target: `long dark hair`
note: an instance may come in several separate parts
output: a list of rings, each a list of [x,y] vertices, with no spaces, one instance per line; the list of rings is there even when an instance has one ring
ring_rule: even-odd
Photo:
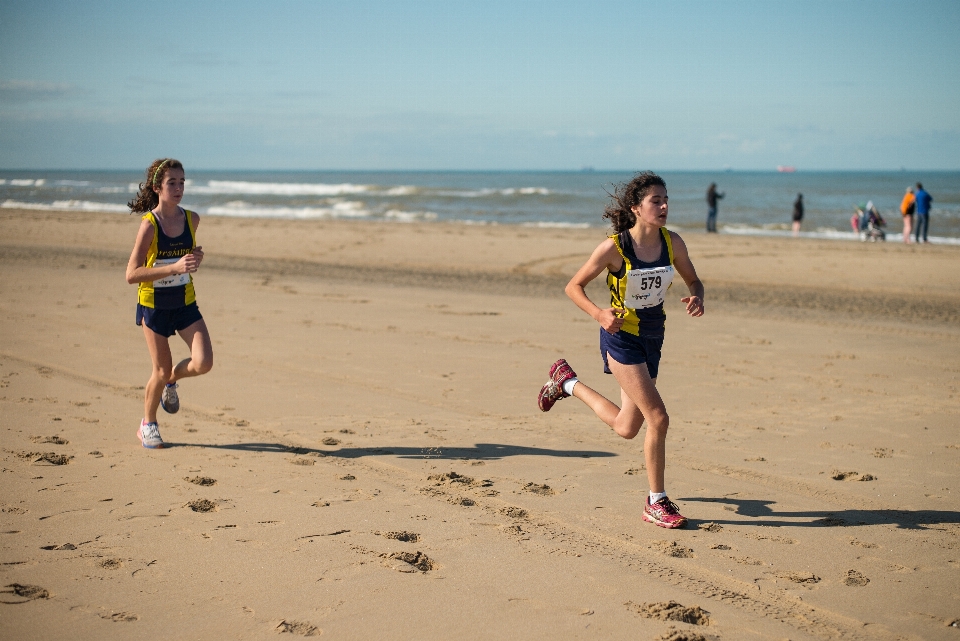
[[[651,171],[639,172],[629,183],[620,183],[615,185],[613,194],[608,192],[611,201],[604,210],[603,218],[609,219],[614,232],[619,233],[633,227],[636,223],[636,217],[631,208],[640,204],[644,198],[654,186],[660,186],[666,189],[666,184],[660,176]]]
[[[132,213],[143,213],[154,209],[159,203],[159,196],[153,189],[159,189],[169,169],[184,169],[180,161],[170,158],[162,158],[154,161],[145,171],[146,181],[139,183],[139,193],[127,204]]]

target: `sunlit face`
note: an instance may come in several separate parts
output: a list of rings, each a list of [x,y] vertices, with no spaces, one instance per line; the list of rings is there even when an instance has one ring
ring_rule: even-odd
[[[655,185],[647,193],[639,205],[636,205],[630,209],[637,217],[637,222],[659,227],[663,227],[666,223],[668,214],[668,198],[667,191],[663,186]]]
[[[185,174],[183,169],[177,168],[170,168],[165,171],[159,187],[155,186],[154,190],[158,195],[160,201],[176,205],[179,203],[183,196],[185,181]]]

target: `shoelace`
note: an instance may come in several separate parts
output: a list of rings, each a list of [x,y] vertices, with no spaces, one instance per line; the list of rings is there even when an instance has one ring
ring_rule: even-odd
[[[664,501],[666,502],[657,502],[661,507],[661,511],[667,514],[675,516],[680,516],[679,511],[679,507],[673,502],[669,500]]]
[[[157,423],[147,423],[141,425],[141,432],[145,440],[160,439],[159,431]]]

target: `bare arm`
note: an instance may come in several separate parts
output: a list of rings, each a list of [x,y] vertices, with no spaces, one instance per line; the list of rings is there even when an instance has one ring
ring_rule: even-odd
[[[600,244],[586,262],[573,277],[565,287],[565,293],[577,306],[597,321],[608,332],[612,334],[620,330],[624,320],[617,315],[619,310],[612,308],[602,309],[591,301],[585,291],[585,286],[591,282],[605,270],[617,271],[623,260],[612,239],[607,239]]]
[[[195,248],[194,253],[186,255],[173,264],[156,267],[143,267],[144,263],[155,233],[153,225],[145,219],[141,224],[126,270],[126,281],[131,284],[158,280],[172,275],[196,272],[202,258],[202,252],[200,247]]]
[[[690,316],[698,317],[704,315],[704,287],[697,275],[688,253],[685,243],[678,234],[670,231],[674,257],[674,267],[683,279],[691,296],[681,298],[682,302],[686,303],[686,311]]]

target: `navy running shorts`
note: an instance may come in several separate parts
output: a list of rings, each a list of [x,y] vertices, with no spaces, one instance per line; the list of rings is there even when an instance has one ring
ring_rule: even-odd
[[[657,378],[664,336],[660,335],[635,336],[622,330],[613,335],[600,328],[600,350],[603,361],[605,374],[611,374],[608,364],[608,354],[618,363],[626,365],[633,365],[646,364],[651,378]]]
[[[136,323],[139,327],[144,324],[155,333],[169,338],[178,332],[203,319],[195,302],[185,306],[174,309],[154,309],[138,304],[137,309]]]

